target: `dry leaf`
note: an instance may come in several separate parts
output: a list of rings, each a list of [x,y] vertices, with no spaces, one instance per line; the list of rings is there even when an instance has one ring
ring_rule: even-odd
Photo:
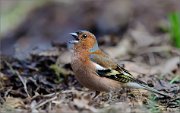
[[[5,98],[5,104],[4,102],[3,106],[7,106],[11,108],[20,108],[18,107],[23,108],[25,107],[23,100],[19,98],[16,98],[8,96],[8,97]]]

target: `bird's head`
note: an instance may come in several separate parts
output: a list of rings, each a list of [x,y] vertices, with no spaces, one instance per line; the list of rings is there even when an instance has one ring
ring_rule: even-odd
[[[73,48],[76,49],[82,49],[90,51],[88,52],[93,52],[99,49],[98,46],[96,39],[96,38],[93,34],[88,31],[87,31],[82,30],[74,33],[70,33],[74,38],[75,40],[70,41],[69,43],[74,45]]]

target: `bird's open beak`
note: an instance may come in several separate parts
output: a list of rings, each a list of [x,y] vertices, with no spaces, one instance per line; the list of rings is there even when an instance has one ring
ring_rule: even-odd
[[[72,35],[74,37],[78,37],[78,34],[76,33],[70,33],[70,35]]]
[[[70,33],[70,35],[72,35],[76,40],[80,40],[78,38],[78,34],[76,33]]]
[[[74,44],[79,42],[78,35],[77,33],[71,33],[69,34],[73,36],[75,40],[70,41],[69,43],[70,43]]]

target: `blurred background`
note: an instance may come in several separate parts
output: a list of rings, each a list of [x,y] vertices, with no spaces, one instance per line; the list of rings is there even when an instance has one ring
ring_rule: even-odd
[[[126,113],[169,113],[179,113],[180,103],[180,43],[180,0],[0,0],[0,89],[0,113],[5,113],[10,112],[14,113],[18,112],[27,113],[24,111],[36,113],[43,111],[45,112],[62,113],[76,113],[80,112],[87,113],[95,112],[108,113],[119,113],[122,111]],[[106,93],[96,99],[92,99],[93,93],[79,84],[75,78],[70,63],[71,57],[70,52],[67,48],[67,42],[74,38],[68,34],[79,30],[88,30],[97,36],[98,43],[101,49],[109,55],[117,60],[118,64],[124,66],[134,77],[139,79],[158,90],[174,96],[173,98],[159,97],[147,92],[143,90],[132,90],[127,88],[123,88],[118,92],[113,93],[112,100],[110,94]]]
[[[105,38],[106,35],[110,35],[114,42],[121,40],[125,34],[129,34],[135,36],[135,40],[142,40],[141,44],[153,41],[151,40],[141,39],[141,37],[147,37],[146,33],[141,36],[138,35],[138,33],[131,32],[132,29],[140,30],[141,33],[146,32],[156,37],[157,34],[167,33],[170,25],[169,16],[172,13],[180,11],[180,1],[178,0],[115,0],[50,0],[1,0],[1,7],[0,13],[1,17],[0,32],[0,43],[1,49],[0,54],[13,56],[18,58],[23,59],[27,58],[31,52],[40,52],[52,48],[52,44],[64,44],[72,38],[69,34],[70,32],[74,32],[78,30],[88,30],[95,34],[98,38]],[[113,45],[113,41],[112,43],[106,45]]]

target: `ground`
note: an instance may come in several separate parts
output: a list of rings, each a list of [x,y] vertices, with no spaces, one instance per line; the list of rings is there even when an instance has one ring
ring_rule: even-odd
[[[94,2],[84,2],[80,1],[71,3],[67,2],[48,2],[33,9],[21,23],[19,26],[1,35],[1,44],[0,83],[0,113],[29,112],[60,112],[65,113],[69,112],[74,113],[81,112],[85,112],[89,113],[94,112],[116,113],[127,112],[127,113],[142,112],[154,113],[161,112],[167,113],[171,112],[180,113],[180,51],[176,44],[172,39],[172,35],[169,30],[170,22],[167,16],[168,13],[179,8],[178,1],[171,1],[164,2],[164,5],[156,3],[159,1],[143,2],[140,0],[134,0],[137,2],[127,1],[121,1],[115,0],[112,2],[99,2],[95,4]],[[68,33],[82,28],[93,32],[97,37],[100,48],[110,56],[115,59],[119,65],[123,66],[135,77],[145,82],[150,86],[155,88],[160,91],[171,95],[171,98],[165,97],[151,93],[145,90],[139,89],[123,88],[117,92],[102,92],[94,99],[95,92],[84,87],[75,79],[70,63],[71,54],[66,45],[66,41],[72,38]],[[116,15],[116,19],[108,17]],[[104,7],[100,7],[102,3],[104,4]],[[116,7],[117,4],[122,7]],[[81,12],[75,15],[75,12]],[[85,10],[81,10],[82,6]]]

